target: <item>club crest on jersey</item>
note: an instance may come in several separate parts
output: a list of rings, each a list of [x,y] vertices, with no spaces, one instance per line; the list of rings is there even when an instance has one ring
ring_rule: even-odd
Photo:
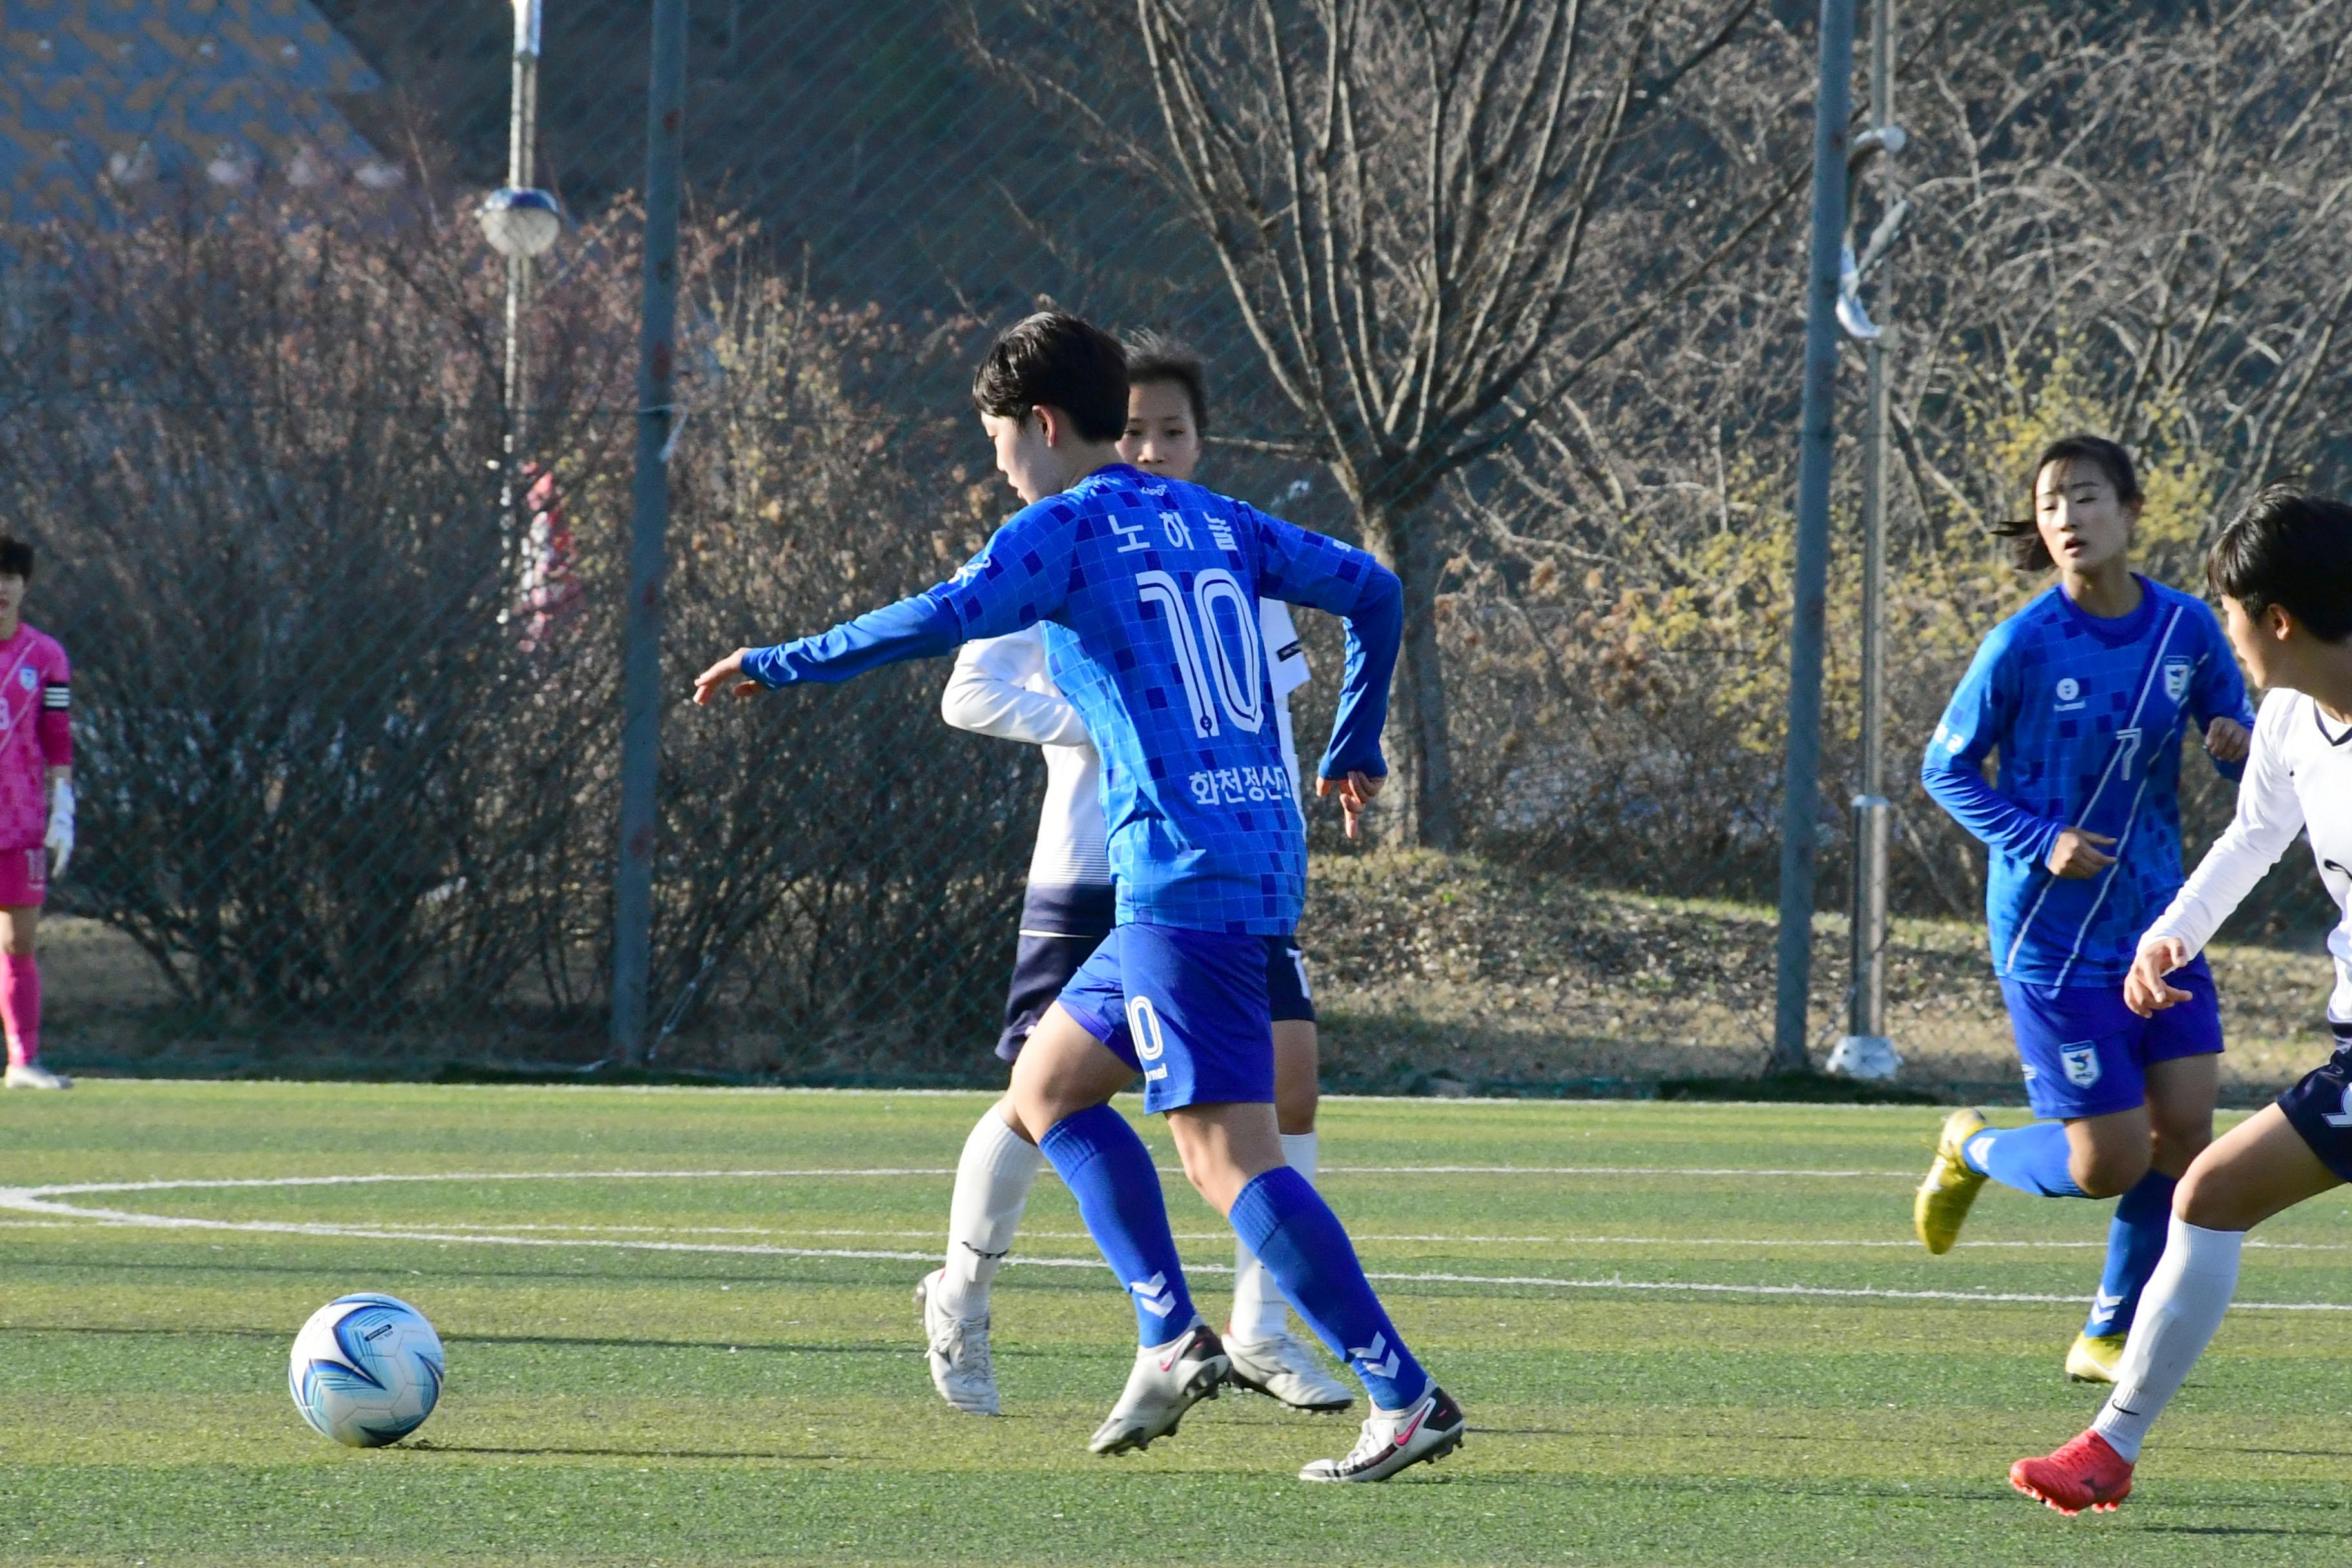
[[[2163,665],[2163,676],[2166,693],[2168,700],[2177,705],[2185,698],[2189,691],[2192,669],[2192,662],[2186,658],[2167,658]]]
[[[2057,700],[2057,710],[2063,711],[2079,710],[2084,706],[2081,682],[2074,677],[2061,677],[2053,689]]]
[[[2058,1054],[2063,1069],[2069,1082],[2077,1088],[2087,1089],[2095,1085],[2101,1076],[2101,1068],[2095,1041],[2061,1047]]]
[[[35,670],[28,667],[25,667],[18,669],[18,679],[20,686],[27,691],[35,689],[37,684],[37,676]]]

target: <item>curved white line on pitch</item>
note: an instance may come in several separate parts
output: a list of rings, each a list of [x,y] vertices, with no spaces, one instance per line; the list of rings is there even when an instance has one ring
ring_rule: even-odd
[[[452,1244],[929,1263],[937,1253],[898,1249],[794,1247],[762,1244],[697,1243],[542,1235],[527,1236],[451,1230],[404,1230],[307,1222],[236,1221],[83,1207],[57,1200],[93,1193],[373,1184],[400,1182],[516,1180],[676,1179],[693,1177],[841,1177],[953,1173],[935,1168],[817,1169],[803,1170],[503,1173],[165,1180],[129,1183],[61,1184],[33,1187],[0,1187],[0,1208],[66,1220],[130,1227]],[[2079,1305],[2080,1297],[2052,1294],[1807,1286],[1474,1275],[1434,1271],[1367,1271],[1367,1279],[1388,1283],[1444,1283],[1578,1290],[1694,1293],[1756,1297]],[[2352,1303],[2239,1301],[2235,1310],[2352,1313]],[[1005,1260],[1024,1267],[1091,1269],[1102,1267],[1098,1259],[1022,1257]],[[1231,1274],[1230,1266],[1188,1263],[1189,1273]]]
[[[11,1199],[89,1194],[464,1182],[741,1179],[854,1179],[954,1176],[955,1167],[618,1169],[538,1172],[394,1173],[256,1178],[162,1179],[123,1182],[48,1184],[28,1187],[0,1187],[0,1207],[22,1207]],[[1910,1180],[1915,1173],[1854,1169],[1707,1168],[1704,1167],[1449,1165],[1335,1165],[1321,1167],[1323,1176],[1348,1174],[1601,1176],[1844,1178],[1886,1177]],[[1181,1175],[1181,1166],[1156,1167],[1163,1176]]]

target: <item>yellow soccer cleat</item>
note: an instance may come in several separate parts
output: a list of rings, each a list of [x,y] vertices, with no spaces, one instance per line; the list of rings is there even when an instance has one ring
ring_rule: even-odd
[[[1921,1242],[1932,1254],[1944,1255],[1955,1245],[1967,1215],[1987,1177],[1969,1168],[1962,1156],[1965,1143],[1989,1125],[1985,1117],[1974,1108],[1953,1110],[1944,1123],[1933,1162],[1915,1197],[1915,1229]]]
[[[2065,1372],[2071,1382],[2111,1384],[2116,1383],[2116,1370],[2127,1340],[2126,1332],[2101,1336],[2080,1334],[2071,1346],[2065,1360]]]

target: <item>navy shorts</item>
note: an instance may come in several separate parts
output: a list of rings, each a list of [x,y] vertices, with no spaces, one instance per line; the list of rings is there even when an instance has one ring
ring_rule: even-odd
[[[2074,1119],[2103,1115],[2144,1105],[2146,1069],[2153,1063],[2190,1056],[2220,1053],[2223,1047],[2217,994],[2206,960],[2201,954],[2168,978],[2193,998],[2145,1019],[2129,1011],[2118,983],[2050,988],[2004,980],[2002,987],[2022,1066],[2030,1106],[2039,1119]]]
[[[1197,1104],[1273,1101],[1274,1067],[1267,983],[1267,938],[1129,922],[1117,928],[1083,966],[1058,1000],[1078,1024],[1144,1077],[1146,1111],[1157,1113]]]
[[[1024,901],[1018,948],[995,1054],[1007,1063],[1016,1058],[1031,1030],[1115,926],[1114,901],[1111,889],[1033,889]],[[1303,954],[1293,937],[1259,938],[1265,945],[1266,982],[1271,1017],[1274,1021],[1317,1021]]]
[[[1317,1018],[1303,953],[1293,936],[1262,938],[1266,949],[1266,980],[1271,1020],[1276,1022],[1297,1021],[1314,1023]]]
[[[2293,1126],[2324,1164],[2340,1179],[2352,1184],[2352,1024],[2339,1022],[2331,1025],[2338,1046],[2331,1058],[2279,1097],[2277,1103]]]
[[[1096,887],[1032,887],[1024,897],[1018,948],[995,1054],[1008,1063],[1015,1058],[1034,1026],[1115,925],[1115,893],[1109,885]]]

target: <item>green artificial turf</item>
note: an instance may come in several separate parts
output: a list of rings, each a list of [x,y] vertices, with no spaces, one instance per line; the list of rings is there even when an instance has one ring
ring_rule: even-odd
[[[1105,1461],[1084,1447],[1129,1362],[1132,1319],[1050,1177],[1031,1205],[1023,1257],[999,1281],[995,1339],[1005,1418],[957,1416],[929,1392],[908,1289],[938,1244],[952,1163],[982,1096],[92,1081],[68,1095],[0,1097],[0,1185],[416,1173],[423,1182],[174,1188],[62,1196],[79,1207],[326,1233],[112,1223],[0,1210],[0,1562],[129,1563],[906,1562],[1739,1564],[2270,1564],[2352,1561],[2345,1433],[2352,1427],[2352,1312],[2238,1310],[2155,1438],[2121,1513],[2064,1521],[2009,1491],[2007,1462],[2071,1436],[2097,1402],[2058,1373],[2097,1268],[2107,1206],[1986,1193],[1961,1247],[1940,1260],[1909,1244],[1908,1199],[1940,1112],[1908,1107],[1333,1100],[1324,1111],[1324,1183],[1410,1339],[1471,1415],[1465,1450],[1380,1489],[1307,1489],[1289,1479],[1303,1461],[1346,1449],[1355,1427],[1231,1393],[1148,1453]],[[344,1451],[303,1426],[283,1387],[287,1344],[317,1304],[358,1289],[391,1290],[425,1310],[447,1342],[449,1382],[440,1411],[400,1448]],[[2352,1303],[2352,1204],[2331,1194],[2266,1226],[2247,1256],[2241,1301]],[[1222,1313],[1230,1241],[1171,1173],[1171,1205],[1204,1308]],[[1967,1300],[1973,1293],[2063,1296],[2059,1303]]]

